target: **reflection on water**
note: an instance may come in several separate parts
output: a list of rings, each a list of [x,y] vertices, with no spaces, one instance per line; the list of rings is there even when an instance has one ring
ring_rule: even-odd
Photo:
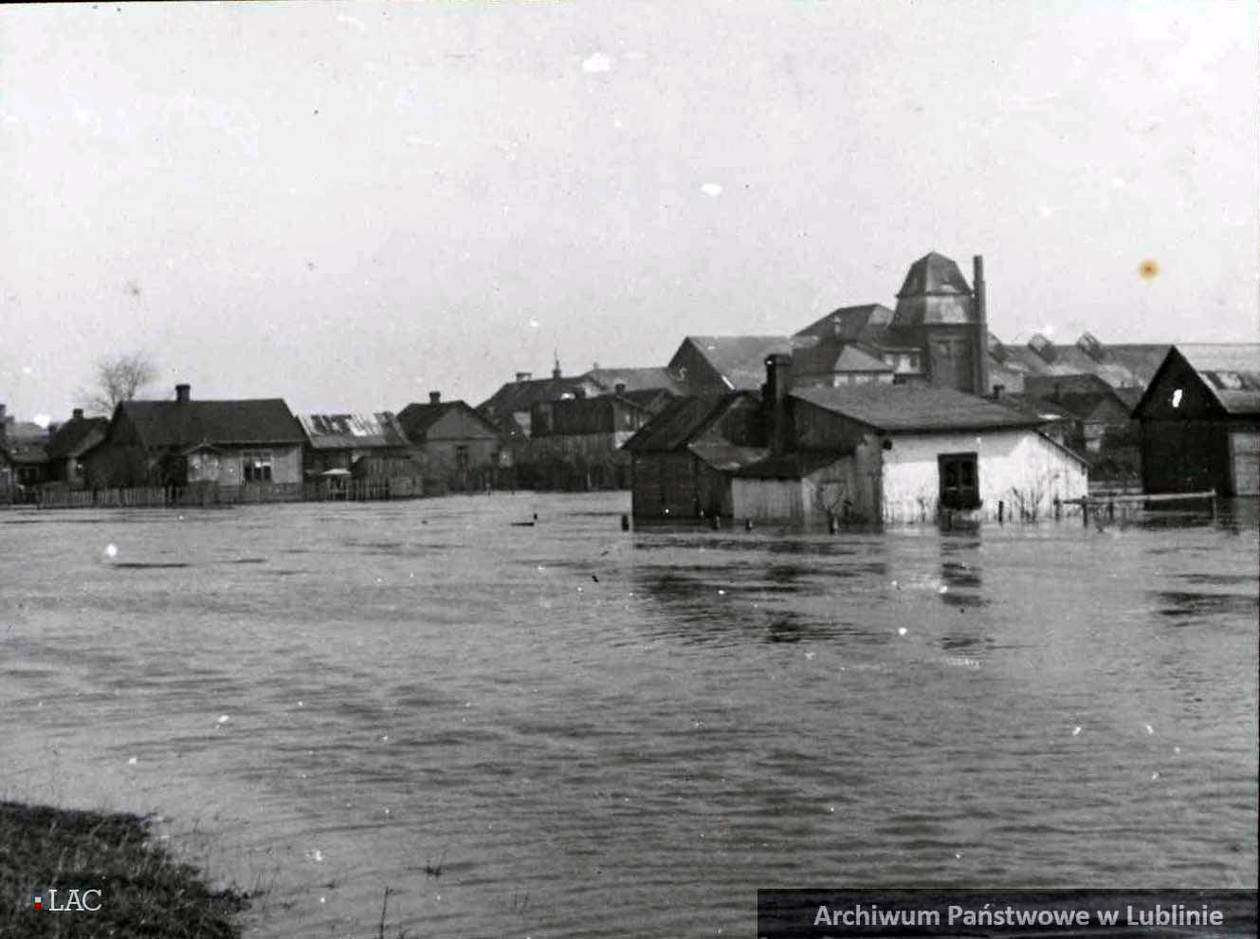
[[[1257,533],[1246,507],[1084,527],[1077,521],[942,532],[931,528],[827,533],[660,528],[621,533],[626,497],[518,495],[387,504],[243,507],[231,511],[0,513],[0,709],[7,719],[0,783],[11,796],[162,812],[182,845],[191,826],[213,833],[214,849],[201,860],[245,885],[273,884],[250,924],[255,936],[374,935],[384,886],[391,887],[391,921],[422,935],[619,935],[750,934],[757,886],[807,884],[1226,886],[1255,885]],[[511,525],[538,512],[536,527]]]

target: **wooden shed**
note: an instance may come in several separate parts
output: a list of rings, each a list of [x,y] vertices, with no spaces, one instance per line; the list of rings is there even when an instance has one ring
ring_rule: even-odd
[[[1260,344],[1185,344],[1172,347],[1133,412],[1141,427],[1142,470],[1144,491],[1153,494],[1213,490],[1225,496],[1257,496],[1260,489]]]

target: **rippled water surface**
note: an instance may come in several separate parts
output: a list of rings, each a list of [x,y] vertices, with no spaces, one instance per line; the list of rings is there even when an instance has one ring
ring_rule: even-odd
[[[259,506],[207,512],[0,512],[0,783],[4,796],[162,813],[175,840],[221,877],[270,887],[247,925],[258,936],[375,935],[384,887],[391,887],[388,921],[424,936],[753,935],[757,886],[1256,886],[1258,537],[1254,520],[1183,518],[1100,530],[1074,522],[944,533],[931,528],[843,534],[618,528],[629,497],[515,495],[380,504]]]

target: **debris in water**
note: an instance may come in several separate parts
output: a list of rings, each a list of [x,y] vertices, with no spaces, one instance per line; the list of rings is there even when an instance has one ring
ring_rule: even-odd
[[[1157,771],[1153,773],[1151,777],[1152,781],[1157,780],[1160,776],[1160,775]]]
[[[321,851],[318,849],[314,849],[307,852],[306,857],[311,860],[317,862],[322,862],[324,858]]]
[[[138,764],[138,759],[136,756],[132,756],[128,761],[128,765],[134,766]]]
[[[1080,735],[1082,731],[1082,726],[1076,726],[1072,732],[1072,736],[1075,737]]]
[[[118,550],[115,544],[111,543],[105,547],[104,552],[106,557],[112,559],[116,557],[118,553]]]
[[[727,592],[723,589],[719,589],[717,592],[719,596],[724,596]]]
[[[1153,735],[1154,731],[1152,725],[1146,723],[1145,728],[1148,735]]]
[[[226,714],[222,714],[217,720],[217,724],[222,725],[227,723],[230,721],[230,717]]]
[[[907,627],[898,627],[898,635],[903,637],[907,635],[908,631]]]
[[[938,590],[938,593],[943,595],[947,593],[949,589],[947,585],[941,585]]]

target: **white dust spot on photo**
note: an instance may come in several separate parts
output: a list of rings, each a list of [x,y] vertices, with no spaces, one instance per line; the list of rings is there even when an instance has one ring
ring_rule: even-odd
[[[908,631],[907,627],[898,627],[898,635],[903,637],[907,635]]]
[[[722,193],[723,189],[721,185],[714,183],[705,183],[700,187],[700,191],[704,194],[710,197],[716,197]]]
[[[112,559],[116,557],[118,553],[118,549],[115,544],[111,543],[104,548],[104,553],[107,558]]]
[[[583,71],[589,74],[610,72],[614,64],[614,59],[605,53],[597,52],[583,61],[582,66]]]
[[[138,759],[136,756],[132,756],[128,761],[128,765],[133,766],[138,765]]]
[[[816,653],[812,651],[804,653],[806,660],[811,661],[816,657]]]
[[[540,325],[539,321],[533,318],[528,321],[529,325],[531,329],[537,329]]]
[[[719,589],[717,592],[719,596],[725,596],[726,592],[724,589]]]
[[[1145,728],[1148,735],[1154,735],[1154,730],[1152,725],[1146,723]]]
[[[230,721],[230,717],[225,714],[219,717],[216,724],[222,725],[227,723]]]
[[[1072,736],[1075,737],[1080,735],[1082,731],[1082,726],[1076,726],[1072,732]]]
[[[938,593],[942,595],[948,593],[949,589],[947,585],[941,585],[938,589]]]
[[[305,857],[315,862],[322,862],[324,858],[321,851],[318,849],[314,849],[307,852]]]
[[[1160,775],[1158,772],[1153,772],[1151,778],[1152,781],[1159,779]]]
[[[25,366],[21,369],[23,374],[28,376],[33,374],[33,369],[29,366]]]

